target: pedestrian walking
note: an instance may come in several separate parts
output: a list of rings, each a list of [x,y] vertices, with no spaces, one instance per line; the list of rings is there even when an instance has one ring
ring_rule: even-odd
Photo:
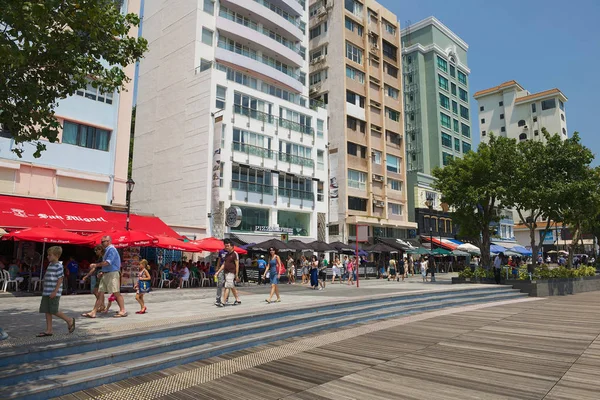
[[[97,264],[90,264],[90,270],[82,279],[84,281],[90,277],[90,286],[94,295],[96,299],[93,309],[89,312],[83,313],[82,316],[89,318],[95,318],[97,312],[103,311],[105,307],[104,302],[104,297],[99,295],[99,288],[100,282],[102,275],[101,267],[98,267]],[[97,245],[94,249],[95,254],[97,259],[97,262],[101,262],[103,257],[104,249],[102,245]]]
[[[302,284],[308,284],[310,279],[310,264],[306,257],[303,255],[301,256],[302,274]]]
[[[271,303],[272,298],[275,293],[276,298],[275,302],[279,303],[281,300],[279,292],[278,287],[280,276],[281,267],[283,264],[280,258],[276,253],[275,249],[271,247],[269,250],[269,259],[268,278],[270,279],[271,287],[269,298],[265,300],[267,303]]]
[[[407,262],[410,275],[414,277],[415,271],[414,265],[414,261],[412,257],[412,255],[408,255]]]
[[[341,284],[342,283],[341,276],[341,263],[340,258],[336,256],[333,263],[332,272],[332,279],[331,283],[333,284],[335,281],[336,277],[339,277],[340,283]]]
[[[67,322],[68,332],[71,333],[75,330],[75,318],[69,318],[63,313],[59,311],[59,306],[63,285],[64,273],[63,266],[59,263],[59,259],[62,254],[62,248],[59,246],[53,246],[48,249],[47,256],[49,263],[43,279],[43,291],[40,305],[39,312],[45,314],[46,324],[46,330],[36,336],[39,337],[47,337],[53,335],[53,330],[52,321],[54,315]]]
[[[422,257],[419,259],[418,264],[423,281],[423,282],[427,282],[427,260]]]
[[[149,293],[150,291],[151,276],[149,270],[150,268],[146,259],[142,259],[140,262],[140,269],[138,273],[138,281],[135,286],[136,292],[136,299],[140,305],[141,309],[135,313],[137,314],[145,314],[147,311],[144,300],[144,294]]]
[[[310,268],[310,282],[311,286],[314,290],[318,289],[319,286],[318,281],[318,269],[319,263],[317,258],[314,254],[311,259]]]
[[[67,293],[73,295],[77,293],[78,283],[79,267],[78,263],[73,255],[71,255],[67,264],[66,270],[68,277],[68,286]]]
[[[388,281],[392,280],[392,281],[396,279],[397,275],[396,263],[395,259],[391,258],[389,261],[388,265],[387,278]]]
[[[295,272],[296,274],[294,260],[291,254],[289,256],[288,254],[287,264],[287,268],[288,284],[295,284]]]
[[[398,263],[398,272],[397,281],[400,281],[400,277],[403,283],[404,282],[406,274],[405,262],[403,258],[400,258],[399,262]]]
[[[429,256],[427,262],[428,269],[430,272],[431,278],[431,282],[435,282],[436,280],[435,276],[436,270],[436,261],[434,256]]]
[[[350,285],[354,285],[354,269],[357,267],[356,262],[356,258],[354,257],[348,262],[347,267],[348,279],[347,284]]]
[[[235,281],[239,282],[239,259],[238,254],[234,251],[234,247],[230,239],[224,239],[225,251],[227,252],[224,257],[222,264],[218,272],[224,271],[225,275],[224,293],[220,303],[216,306],[222,307],[227,303],[230,290],[235,298],[233,305],[237,305],[241,304],[238,292],[235,286]]]
[[[217,260],[216,271],[214,277],[216,284],[216,300],[214,304],[219,307],[221,303],[222,294],[225,283],[225,274],[223,268],[221,268],[223,263],[224,258],[227,253],[225,250],[221,250],[218,254]]]
[[[494,269],[494,275],[496,285],[501,283],[501,273],[502,265],[504,254],[505,253],[501,252],[495,257],[493,265]]]
[[[112,244],[112,240],[110,236],[103,236],[101,243],[104,249],[103,260],[99,263],[91,264],[90,267],[102,267],[102,276],[99,288],[99,295],[104,303],[104,293],[113,293],[120,310],[113,317],[127,317],[123,297],[120,292],[120,273],[121,261],[119,253]]]
[[[264,255],[261,255],[257,262],[258,272],[258,285],[261,285],[263,282],[263,276],[265,273],[267,264],[264,258]]]

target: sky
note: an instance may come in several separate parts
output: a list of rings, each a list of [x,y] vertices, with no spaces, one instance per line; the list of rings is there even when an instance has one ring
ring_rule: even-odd
[[[583,144],[590,148],[597,157],[593,165],[600,165],[600,124],[594,121],[600,114],[600,101],[596,105],[595,97],[600,96],[600,0],[505,0],[501,1],[477,0],[378,0],[378,2],[396,14],[403,30],[408,22],[415,23],[433,15],[468,44],[468,65],[470,69],[470,96],[480,90],[492,87],[509,80],[515,80],[532,93],[558,87],[569,100],[565,105],[569,138],[575,130],[580,133]],[[474,148],[479,142],[478,111],[476,101],[470,97]]]

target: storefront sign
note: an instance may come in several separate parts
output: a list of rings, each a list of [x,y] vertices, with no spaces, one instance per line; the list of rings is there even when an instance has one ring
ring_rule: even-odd
[[[241,224],[242,220],[242,210],[238,207],[234,206],[230,206],[226,211],[225,222],[228,227],[233,227],[233,228],[237,227]]]
[[[258,232],[280,233],[292,234],[294,233],[294,229],[293,228],[289,228],[273,226],[255,226],[255,231]]]
[[[137,283],[140,264],[140,247],[128,247],[123,249],[122,255],[121,274],[121,287],[133,287]]]

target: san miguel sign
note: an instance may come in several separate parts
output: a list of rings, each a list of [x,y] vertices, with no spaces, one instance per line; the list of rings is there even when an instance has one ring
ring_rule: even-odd
[[[10,211],[3,211],[2,214],[11,214],[16,217],[21,218],[38,218],[44,220],[55,220],[74,221],[90,223],[97,222],[106,222],[106,223],[110,222],[103,217],[83,217],[75,215],[51,215],[43,213],[34,214],[30,214],[24,211],[24,210],[12,208]]]

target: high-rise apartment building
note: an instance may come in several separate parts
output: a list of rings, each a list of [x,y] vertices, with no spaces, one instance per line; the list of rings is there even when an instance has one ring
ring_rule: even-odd
[[[401,33],[402,39],[405,125],[407,153],[408,211],[409,219],[418,223],[418,233],[424,238],[435,238],[454,237],[456,229],[446,204],[441,203],[441,195],[432,188],[434,179],[431,175],[434,168],[446,166],[454,157],[461,157],[472,148],[470,111],[469,110],[469,70],[467,59],[468,44],[433,16],[419,22],[406,27]]]
[[[133,204],[137,210],[153,212],[181,234],[199,237],[211,235],[219,237],[234,234],[247,241],[257,242],[284,234],[304,240],[326,239],[327,209],[327,112],[324,105],[309,99],[308,20],[307,4],[302,0],[199,0],[184,2],[145,2],[144,36],[149,40],[149,52],[140,63],[133,175],[136,182]]]
[[[21,146],[24,151],[21,159],[12,150],[15,146],[11,133],[0,128],[0,194],[63,200],[109,206],[125,207],[133,91],[133,80],[125,84],[125,88],[119,93],[103,93],[93,87],[90,81],[86,88],[77,91],[75,95],[59,100],[56,110],[56,116],[61,125],[57,143],[45,143],[47,150],[37,159],[32,156],[36,147],[26,143]],[[121,12],[126,13],[138,13],[140,8],[140,0],[121,1]],[[134,77],[134,65],[129,65],[124,71],[132,80]],[[130,35],[137,35],[137,29],[132,29]]]
[[[526,90],[516,81],[512,80],[491,88],[476,92],[474,98],[478,101],[479,111],[479,122],[481,141],[486,142],[492,132],[496,135],[521,140],[543,140],[542,128],[546,128],[551,135],[556,133],[567,139],[566,113],[564,104],[567,100],[566,96],[557,88],[543,91],[533,94]]]
[[[400,33],[397,17],[375,1],[347,0],[343,1],[317,0],[309,3],[309,50],[310,73],[309,78],[311,98],[326,102],[329,114],[329,168],[330,185],[329,233],[331,240],[355,240],[356,225],[368,225],[371,240],[378,237],[407,238],[407,230],[416,227],[407,220],[405,159],[401,83]]]

